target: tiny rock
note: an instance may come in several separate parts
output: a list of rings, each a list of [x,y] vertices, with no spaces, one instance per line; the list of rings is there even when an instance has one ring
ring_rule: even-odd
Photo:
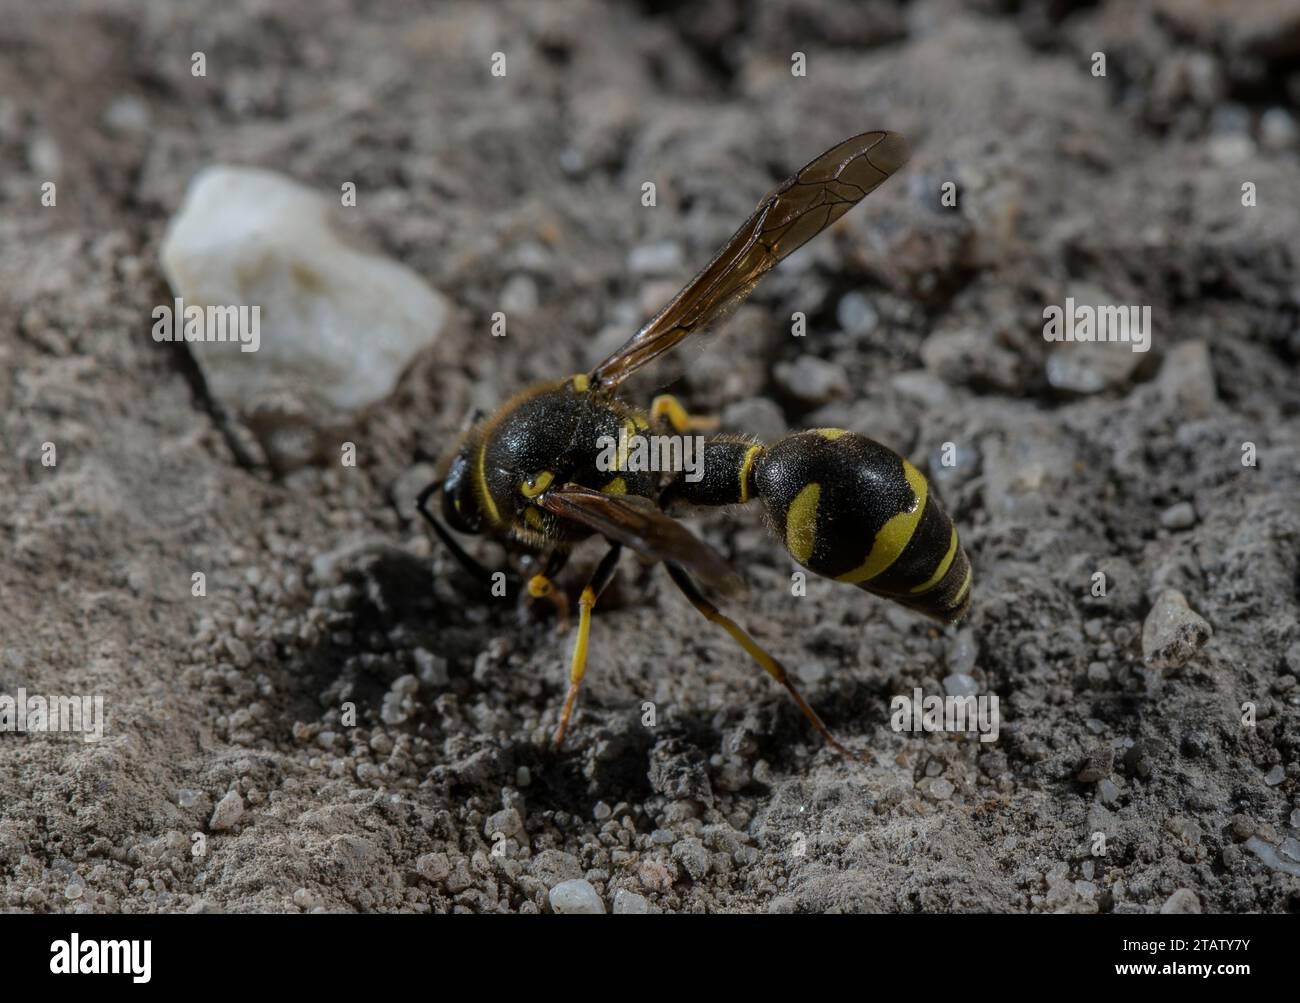
[[[848,378],[842,367],[812,356],[801,356],[793,363],[778,363],[774,371],[776,381],[783,391],[803,402],[810,404],[824,404],[833,399],[845,396],[849,390]]]
[[[1142,629],[1142,647],[1144,658],[1149,665],[1167,672],[1180,668],[1201,648],[1212,635],[1213,631],[1209,623],[1189,608],[1186,598],[1177,590],[1169,589],[1159,595],[1147,616]]]
[[[219,801],[214,810],[209,826],[212,831],[227,831],[233,828],[241,819],[244,813],[244,803],[239,793],[232,790]]]
[[[603,902],[593,885],[584,879],[575,879],[562,882],[551,889],[548,897],[553,911],[558,914],[602,914],[606,912]]]
[[[1163,904],[1160,909],[1160,914],[1198,914],[1202,911],[1197,895],[1189,888],[1180,888],[1173,893]]]
[[[650,910],[650,903],[644,896],[621,888],[615,895],[612,910],[614,914],[648,914]]]

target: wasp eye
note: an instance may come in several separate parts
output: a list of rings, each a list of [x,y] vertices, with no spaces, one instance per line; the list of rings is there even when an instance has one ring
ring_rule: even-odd
[[[520,489],[525,498],[535,498],[548,488],[555,477],[551,471],[543,471],[529,477],[521,484]]]

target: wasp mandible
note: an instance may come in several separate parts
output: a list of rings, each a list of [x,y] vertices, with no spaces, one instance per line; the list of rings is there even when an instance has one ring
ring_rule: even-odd
[[[671,580],[700,614],[726,631],[791,697],[830,746],[846,752],[794,685],[786,669],[707,597],[699,582],[727,596],[743,591],[743,582],[722,556],[666,513],[678,506],[729,506],[761,501],[769,526],[795,560],[809,571],[896,601],[948,624],[958,621],[970,607],[971,566],[954,527],[924,476],[908,460],[861,434],[826,427],[791,434],[770,445],[742,435],[715,434],[705,442],[702,478],[620,468],[599,462],[601,441],[658,430],[682,433],[707,427],[670,396],[659,395],[647,412],[619,399],[616,391],[631,374],[730,313],[773,266],[835,222],[907,161],[907,144],[897,133],[874,130],[839,143],[774,189],[701,272],[631,338],[590,372],[529,387],[469,428],[442,466],[442,474],[420,494],[416,506],[457,560],[484,584],[492,574],[460,545],[451,533],[494,536],[511,550],[538,554],[543,569],[525,583],[530,598],[565,604],[554,583],[575,544],[595,534],[610,546],[581,592],[569,684],[554,742],[562,743],[586,669],[592,610],[611,581],[624,546],[664,565]],[[441,489],[443,524],[428,508],[429,497]]]

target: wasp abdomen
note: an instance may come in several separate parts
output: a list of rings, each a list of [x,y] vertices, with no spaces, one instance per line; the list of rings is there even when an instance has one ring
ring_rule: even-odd
[[[685,473],[678,473],[661,496],[661,503],[666,509],[679,501],[694,506],[722,506],[747,503],[752,497],[752,469],[755,461],[765,447],[748,438],[732,435],[718,435],[704,443],[701,475],[698,480],[690,480]]]
[[[820,429],[790,435],[760,450],[749,467],[746,494],[762,499],[772,527],[798,562],[818,575],[853,584],[950,623],[960,618],[969,607],[971,568],[953,525],[922,474],[904,458],[868,437],[838,429]]]

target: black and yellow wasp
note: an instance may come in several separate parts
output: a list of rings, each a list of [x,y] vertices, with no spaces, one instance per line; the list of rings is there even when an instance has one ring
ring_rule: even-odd
[[[707,598],[695,580],[728,595],[744,589],[741,580],[718,553],[665,513],[675,505],[728,506],[761,501],[770,527],[798,563],[814,573],[881,595],[950,624],[964,615],[970,603],[971,566],[948,517],[922,474],[904,458],[862,435],[829,427],[794,433],[768,446],[739,435],[716,435],[706,440],[699,480],[600,463],[600,441],[654,431],[682,433],[703,428],[670,396],[658,396],[647,413],[615,397],[620,384],[635,371],[731,312],[772,266],[832,224],[907,161],[907,145],[898,134],[877,130],[848,139],[821,155],[771,192],[708,265],[646,325],[590,372],[530,387],[469,428],[433,483],[420,494],[417,507],[461,564],[486,584],[492,573],[466,552],[427,507],[433,493],[442,489],[442,517],[461,534],[491,534],[512,549],[539,554],[542,570],[527,581],[528,596],[565,605],[553,582],[575,544],[596,534],[610,547],[581,593],[568,692],[554,739],[557,747],[563,739],[585,671],[592,609],[611,580],[624,545],[665,564],[668,575],[696,610],[728,632],[762,668],[783,685],[829,744],[844,751],[794,686],[785,668]]]

